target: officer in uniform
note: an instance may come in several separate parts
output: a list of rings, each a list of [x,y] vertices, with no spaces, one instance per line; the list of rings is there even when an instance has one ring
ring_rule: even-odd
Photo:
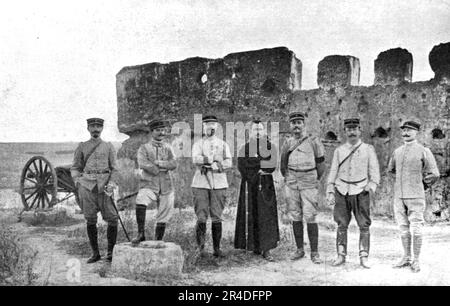
[[[225,204],[226,190],[228,186],[226,174],[224,170],[232,167],[232,159],[230,149],[227,143],[215,135],[218,123],[217,117],[212,115],[203,116],[203,125],[204,137],[193,144],[192,153],[193,162],[196,167],[196,169],[191,186],[192,188],[195,213],[197,217],[196,230],[195,228],[197,242],[201,256],[205,256],[204,248],[205,244],[206,224],[209,215],[212,222],[211,226],[212,230],[213,246],[214,250],[213,254],[216,258],[224,256],[220,249],[220,242],[222,234],[222,214]]]
[[[344,264],[347,252],[347,231],[351,218],[352,210],[360,230],[359,247],[360,265],[364,268],[369,268],[368,263],[368,259],[370,243],[370,233],[369,228],[371,224],[370,213],[370,192],[374,193],[380,181],[380,177],[378,160],[373,145],[366,144],[361,141],[360,119],[356,118],[344,119],[344,126],[347,139],[346,143],[338,147],[334,152],[327,183],[327,201],[329,205],[335,205],[334,210],[334,219],[338,226],[337,231],[336,245],[338,256],[332,265],[337,266]]]
[[[153,202],[157,202],[157,209],[155,235],[155,240],[162,240],[165,232],[166,224],[169,220],[172,214],[174,206],[174,192],[172,175],[170,171],[176,169],[177,164],[175,158],[171,145],[164,141],[166,129],[168,128],[168,122],[161,120],[155,120],[150,123],[151,137],[150,141],[145,144],[141,145],[137,153],[137,161],[141,174],[138,194],[136,198],[136,217],[138,228],[138,236],[132,241],[133,245],[145,240],[145,219],[147,206]]]
[[[104,220],[108,223],[107,232],[108,247],[106,260],[111,261],[114,246],[116,242],[117,232],[118,216],[111,198],[105,192],[110,193],[118,187],[116,183],[118,172],[116,162],[116,153],[112,143],[103,141],[100,137],[103,130],[104,120],[99,118],[91,118],[87,120],[87,128],[91,135],[90,140],[80,143],[75,151],[73,163],[71,169],[71,175],[77,187],[81,206],[87,225],[87,232],[93,255],[88,259],[87,263],[92,263],[101,259],[98,246],[97,235],[97,213],[100,211]]]
[[[297,248],[291,259],[296,260],[303,258],[305,256],[304,247],[304,234],[303,217],[307,224],[307,231],[310,243],[311,255],[312,262],[319,265],[321,261],[318,250],[318,241],[319,231],[316,219],[318,204],[318,183],[324,172],[325,168],[324,148],[320,140],[316,137],[307,136],[305,129],[305,114],[301,112],[294,112],[289,115],[290,127],[292,135],[284,144],[281,151],[281,159],[280,170],[285,179],[285,190],[289,213],[292,221],[294,235]]]
[[[403,258],[393,267],[396,268],[410,267],[413,272],[420,272],[419,258],[422,242],[422,228],[424,224],[425,199],[424,184],[431,184],[439,178],[440,174],[434,156],[430,150],[417,142],[416,138],[420,128],[420,123],[414,120],[409,121],[405,121],[401,127],[404,144],[394,151],[391,158],[387,169],[389,173],[395,174],[394,197],[393,209],[396,221],[399,227],[404,254]],[[411,262],[411,244],[412,244],[414,258]]]

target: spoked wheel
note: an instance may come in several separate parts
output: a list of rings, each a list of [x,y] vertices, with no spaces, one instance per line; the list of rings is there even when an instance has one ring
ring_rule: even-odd
[[[20,191],[23,204],[25,210],[37,209],[39,208],[43,209],[52,207],[57,202],[57,178],[55,170],[48,160],[41,156],[33,156],[26,164],[22,172],[20,184]]]

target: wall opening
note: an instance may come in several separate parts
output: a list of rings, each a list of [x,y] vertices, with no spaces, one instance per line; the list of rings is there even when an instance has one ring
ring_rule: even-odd
[[[267,94],[272,94],[276,92],[277,90],[277,86],[274,80],[270,78],[268,80],[267,78],[261,87],[261,89]]]
[[[368,107],[369,105],[368,101],[366,101],[364,96],[362,96],[361,95],[360,100],[358,104],[358,110],[360,113],[364,113],[368,111]]]
[[[436,128],[431,131],[432,137],[434,139],[441,139],[445,138],[445,135],[441,129],[437,128]]]
[[[325,135],[325,140],[334,141],[338,140],[337,139],[337,135],[334,132],[330,131],[328,131]]]
[[[382,127],[377,127],[374,132],[373,137],[383,138],[387,138],[389,136],[390,128],[387,129],[387,130]]]
[[[405,93],[404,92],[401,96],[402,99],[405,99],[407,97]]]

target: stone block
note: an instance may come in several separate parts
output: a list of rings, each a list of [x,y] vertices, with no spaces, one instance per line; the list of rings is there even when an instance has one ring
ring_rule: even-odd
[[[411,82],[412,78],[413,64],[413,59],[412,54],[405,49],[399,48],[395,48],[380,53],[377,58],[374,62],[375,76],[374,85],[397,85],[403,82]]]
[[[134,247],[129,243],[121,243],[116,245],[113,252],[113,257],[111,269],[114,274],[118,276],[130,279],[141,280],[145,281],[147,279],[157,277],[176,277],[181,275],[184,259],[182,250],[180,246],[172,242],[156,241],[145,241]]]
[[[351,56],[331,55],[333,56],[328,56],[319,62],[318,67],[317,81],[319,88],[323,89],[328,90],[332,88],[337,88],[351,86],[355,86],[359,85],[360,75],[360,68],[359,59],[355,57]]]

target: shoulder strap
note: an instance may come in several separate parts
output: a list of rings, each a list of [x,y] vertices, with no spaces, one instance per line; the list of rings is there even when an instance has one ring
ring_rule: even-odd
[[[339,169],[345,161],[353,155],[356,151],[363,143],[360,144],[355,148],[340,162],[338,166],[338,171]]]
[[[288,156],[295,150],[305,141],[308,139],[308,136],[306,136],[298,142],[293,148],[288,150]]]
[[[301,140],[294,146],[293,147],[288,149],[287,152],[283,153],[282,152],[280,163],[280,171],[284,177],[287,170],[288,162],[290,154],[302,144],[308,137],[306,136]]]
[[[87,162],[91,156],[102,142],[101,140],[98,144],[97,144],[84,156],[83,161],[83,170],[85,166],[86,166]]]

